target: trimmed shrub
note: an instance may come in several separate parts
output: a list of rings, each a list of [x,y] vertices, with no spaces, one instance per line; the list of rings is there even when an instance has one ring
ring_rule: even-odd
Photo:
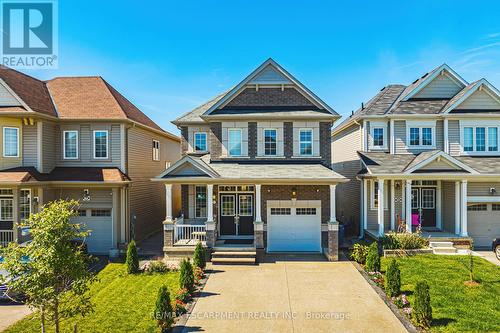
[[[174,322],[174,314],[173,316],[174,311],[171,303],[170,294],[166,285],[159,288],[154,314],[154,315],[161,332],[166,332],[170,328],[171,328]]]
[[[200,241],[199,243],[197,244],[194,252],[193,261],[194,266],[204,269],[206,267],[206,263],[205,250]]]
[[[369,272],[375,272],[380,271],[380,258],[378,250],[378,245],[376,241],[369,246],[368,253],[366,259],[366,270]]]
[[[169,271],[169,269],[166,264],[161,261],[151,261],[147,263],[142,267],[143,271],[148,274],[159,273],[165,273]]]
[[[180,287],[187,289],[191,293],[194,289],[194,275],[193,268],[189,259],[185,259],[181,261],[180,270],[180,274],[179,279]]]
[[[385,279],[385,288],[386,292],[389,297],[394,297],[399,295],[400,293],[401,286],[400,271],[396,260],[392,259],[389,264],[386,272]]]
[[[130,274],[134,274],[139,272],[139,261],[136,244],[134,240],[132,240],[129,244],[127,250],[127,255],[126,259],[127,271]]]
[[[351,254],[351,258],[355,261],[360,264],[364,264],[366,262],[366,258],[368,253],[368,247],[369,246],[358,243],[357,243],[353,245],[353,250]]]
[[[428,241],[419,234],[417,233],[398,233],[390,232],[385,235],[381,240],[383,249],[396,250],[402,250],[419,249],[424,248],[428,246]]]
[[[420,281],[416,283],[413,309],[412,313],[415,324],[420,327],[425,328],[429,328],[432,320],[432,308],[430,302],[429,285],[424,281]]]

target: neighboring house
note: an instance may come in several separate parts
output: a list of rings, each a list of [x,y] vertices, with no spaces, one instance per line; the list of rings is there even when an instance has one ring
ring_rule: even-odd
[[[104,254],[128,242],[132,238],[141,239],[160,229],[165,209],[164,191],[161,184],[151,183],[150,179],[180,158],[180,138],[164,131],[104,80],[100,77],[64,77],[42,81],[3,66],[0,72],[0,243],[25,240],[28,236],[18,228],[18,223],[50,201],[60,198],[78,200],[81,206],[75,221],[85,223],[92,232],[87,241],[90,252]]]
[[[165,223],[165,254],[174,251],[176,245],[192,244],[193,239],[206,237],[206,246],[248,243],[259,251],[276,252],[290,251],[325,252],[330,259],[336,260],[338,248],[337,234],[338,226],[335,214],[335,186],[346,179],[331,170],[331,129],[333,122],[340,117],[337,113],[273,60],[269,59],[234,87],[174,121],[181,131],[182,158],[154,180],[165,184],[167,196],[167,206]],[[172,184],[182,184],[182,214],[179,218],[173,214],[169,198]]]
[[[447,65],[442,65],[409,85],[389,85],[333,130],[333,169],[353,181],[340,185],[337,190],[343,195],[338,197],[339,215],[343,216],[347,222],[359,227],[360,233],[376,237],[398,228],[398,221],[404,220],[406,229],[413,232],[420,225],[425,233],[434,237],[463,238],[472,238],[476,247],[490,246],[492,238],[500,236],[500,153],[499,149],[500,111],[500,92],[485,79],[468,83]]]

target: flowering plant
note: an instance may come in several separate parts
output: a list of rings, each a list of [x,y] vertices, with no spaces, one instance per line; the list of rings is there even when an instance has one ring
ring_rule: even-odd
[[[200,281],[204,276],[204,274],[203,269],[202,269],[199,267],[195,267],[194,272],[195,283],[198,284]]]
[[[409,301],[406,295],[404,294],[401,295],[396,297],[391,298],[395,305],[397,305],[399,309],[400,308],[405,309],[403,308],[408,308],[410,305]]]
[[[368,272],[370,279],[376,283],[379,287],[383,287],[384,285],[384,278],[381,272],[376,271],[374,272]]]
[[[187,311],[186,307],[186,303],[178,299],[176,299],[174,303],[174,309],[176,316],[179,316],[186,313]]]
[[[188,289],[184,288],[178,291],[175,297],[175,300],[184,303],[189,300],[190,296],[191,296]]]

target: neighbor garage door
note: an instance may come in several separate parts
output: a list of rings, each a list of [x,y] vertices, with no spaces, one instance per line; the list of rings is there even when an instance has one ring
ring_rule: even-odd
[[[473,238],[475,247],[490,247],[493,239],[500,236],[500,203],[476,203],[468,205],[468,235]]]
[[[267,252],[321,252],[321,201],[267,201]]]
[[[85,241],[87,245],[89,253],[98,254],[109,254],[109,250],[113,247],[112,238],[112,224],[111,209],[104,209],[100,208],[98,209],[87,209],[78,211],[80,216],[73,218],[73,222],[84,224],[89,231],[90,229],[90,234]]]

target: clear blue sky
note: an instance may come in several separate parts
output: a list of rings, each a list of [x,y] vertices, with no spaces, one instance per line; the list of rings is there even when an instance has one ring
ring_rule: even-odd
[[[469,81],[484,77],[500,89],[500,1],[365,1],[224,1],[93,1],[59,0],[59,70],[27,72],[42,79],[67,75],[101,75],[165,129],[179,133],[170,121],[237,83],[268,57],[272,57],[342,115],[347,115],[388,83],[409,83],[445,61]]]

